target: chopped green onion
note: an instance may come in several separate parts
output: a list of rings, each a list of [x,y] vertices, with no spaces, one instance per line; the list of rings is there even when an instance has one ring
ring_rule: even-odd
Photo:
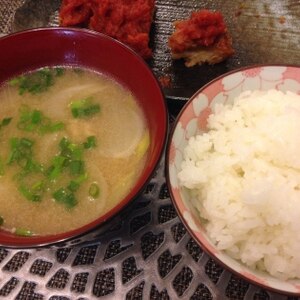
[[[61,167],[59,168],[63,167],[64,163],[66,160],[67,159],[63,156],[60,155],[56,156],[53,158],[53,163],[54,167]]]
[[[25,229],[21,228],[17,228],[14,233],[16,234],[14,235],[23,236],[31,236],[33,235],[32,231]]]
[[[95,199],[99,197],[100,191],[100,189],[97,183],[92,183],[90,186],[89,191],[89,195]]]
[[[80,186],[81,185],[77,182],[73,180],[72,179],[67,187],[69,191],[70,190],[72,192],[74,192],[78,190]]]
[[[42,113],[40,111],[36,110],[35,110],[32,112],[31,121],[34,124],[40,124],[42,119]]]
[[[77,205],[77,201],[74,194],[72,193],[71,193],[67,195],[66,200],[64,203],[65,203],[65,205],[69,208],[71,208]]]
[[[98,104],[94,104],[91,102],[92,98],[91,97],[80,100],[76,101],[75,101],[71,103],[71,111],[74,118],[82,118],[89,117],[95,114],[100,112],[100,105]]]
[[[21,169],[21,171],[15,175],[15,179],[17,179],[19,184],[18,189],[23,196],[30,201],[37,202],[41,201],[42,194],[44,190],[44,181],[40,180],[34,183],[31,187],[24,183],[25,178],[28,174],[33,173],[39,173],[43,174],[44,170],[44,167],[33,159],[32,148],[34,144],[34,141],[27,138],[11,138],[10,141],[11,151],[7,163],[10,165],[15,162]]]
[[[89,136],[84,143],[77,144],[64,137],[59,142],[60,153],[52,158],[50,166],[45,169],[43,165],[34,160],[33,153],[33,147],[36,141],[23,137],[10,139],[10,146],[11,150],[9,155],[8,164],[16,163],[21,169],[19,173],[15,174],[14,178],[18,181],[18,189],[23,197],[30,201],[37,202],[41,201],[45,192],[49,190],[56,202],[64,204],[67,208],[71,208],[77,205],[76,193],[84,181],[89,177],[85,169],[85,163],[83,159],[84,150],[96,146],[96,140],[94,136]],[[68,171],[71,178],[67,186],[62,187],[52,192],[51,187],[56,180]],[[95,198],[99,196],[100,190],[97,184],[91,184],[89,194]],[[37,110],[32,114],[35,125],[40,122],[42,115]],[[32,183],[26,176],[35,172],[34,177],[36,181]],[[0,161],[0,172],[1,170],[1,159]]]
[[[84,147],[80,145],[71,142],[64,136],[59,143],[60,150],[60,154],[53,158],[51,165],[46,172],[46,176],[51,180],[56,180],[67,168],[69,171],[71,176],[79,176],[79,177],[71,181],[70,185],[67,187],[70,191],[74,191],[78,189],[81,181],[85,180],[86,175],[85,172],[85,167],[84,162],[82,159]]]
[[[72,148],[71,143],[66,137],[64,137],[60,140],[59,145],[61,152],[61,154],[66,156],[66,155],[70,154],[69,151],[70,153],[70,148]]]
[[[21,77],[25,77],[24,76],[21,76],[14,78],[9,81],[9,83],[11,86],[15,86],[19,84],[18,83],[21,81]]]
[[[75,160],[79,160],[81,159],[83,154],[83,150],[81,146],[74,144],[70,143],[72,144],[69,144],[68,148],[69,152],[71,158]]]
[[[32,165],[30,161],[30,158],[24,157],[23,159],[19,159],[17,162],[18,165],[22,168],[23,168],[23,170],[27,172],[28,171],[29,171]]]
[[[86,180],[88,179],[88,174],[86,173],[84,173],[79,176],[74,180],[76,183],[80,184]]]
[[[86,142],[83,143],[84,148],[86,149],[95,148],[96,146],[96,137],[94,136],[89,136],[86,141]]]
[[[61,173],[61,170],[52,166],[47,170],[47,172],[46,173],[48,178],[49,178],[50,181],[53,181],[57,179]]]
[[[41,195],[33,193],[33,191],[31,189],[24,185],[20,185],[19,188],[20,193],[27,199],[33,202],[40,202],[41,200]]]
[[[83,111],[84,115],[85,116],[89,116],[97,113],[100,112],[100,105],[98,104],[95,104],[91,105],[87,106],[89,107],[85,107]]]
[[[66,158],[60,155],[58,156],[56,156],[53,158],[51,167],[46,171],[47,175],[50,180],[54,180],[58,178],[58,177],[62,172],[63,166],[64,168],[64,163],[66,162]]]
[[[28,158],[27,160],[26,158],[26,163],[23,168],[23,171],[27,173],[31,172],[35,172],[35,173],[39,172],[43,172],[44,168],[43,165],[39,164],[39,163],[34,161],[32,158]]]
[[[60,76],[65,72],[62,68],[44,68],[37,71],[17,77],[11,80],[10,83],[13,86],[17,86],[19,89],[19,94],[21,95],[25,93],[26,92],[28,92],[32,94],[36,94],[41,93],[47,90],[48,90],[49,87],[53,85],[55,81],[55,77]]]
[[[21,138],[20,141],[20,145],[26,148],[31,148],[34,143],[32,140],[25,138]]]
[[[82,146],[70,142],[67,138],[63,137],[60,142],[59,145],[59,146],[61,150],[61,155],[68,158],[70,160],[80,160],[82,159],[83,151],[84,150]]]
[[[69,166],[71,175],[75,175],[73,176],[79,175],[84,173],[84,162],[79,160],[73,160],[75,161],[71,161]]]
[[[11,138],[10,141],[11,151],[9,155],[8,164],[12,164],[15,160],[16,161],[20,164],[26,164],[26,162],[32,158],[32,149],[31,149],[34,143],[35,142],[31,140],[26,138]]]
[[[43,191],[44,189],[44,181],[40,180],[41,181],[38,181],[32,185],[32,190],[35,191]]]
[[[69,208],[70,208],[74,207],[77,203],[77,201],[73,193],[72,192],[68,192],[66,189],[62,188],[60,188],[53,193],[53,197],[56,201],[61,203],[65,205]]]
[[[7,164],[11,164],[11,163],[19,158],[17,158],[17,154],[18,154],[16,150],[12,150],[9,155],[9,157],[7,163]]]
[[[64,129],[65,124],[61,122],[57,122],[57,123],[46,125],[41,127],[41,133],[52,132],[56,132],[61,130]]]
[[[21,130],[32,132],[38,132],[39,134],[52,133],[63,129],[64,128],[64,124],[62,122],[58,122],[54,123],[40,111],[38,110],[32,110],[32,111],[26,106],[24,106],[20,111],[20,118],[17,127]]]
[[[12,118],[11,117],[9,118],[3,118],[0,124],[0,129],[1,129],[6,126],[9,125],[10,121],[11,123]]]
[[[1,123],[1,126],[6,126],[11,122],[12,118],[11,117],[9,118],[4,118]]]
[[[65,198],[67,194],[67,191],[63,188],[59,188],[61,189],[56,190],[53,194],[54,199],[57,201],[62,202]]]
[[[0,226],[2,226],[4,222],[4,219],[1,215],[0,217]]]

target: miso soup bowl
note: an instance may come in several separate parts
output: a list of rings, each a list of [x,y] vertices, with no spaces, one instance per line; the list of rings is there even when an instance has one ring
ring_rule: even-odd
[[[142,172],[131,192],[114,207],[105,214],[93,221],[81,227],[71,231],[55,235],[23,237],[0,230],[0,245],[10,247],[32,247],[50,245],[75,238],[101,226],[119,213],[140,194],[151,177],[159,161],[165,146],[168,125],[167,110],[164,97],[158,82],[145,61],[126,46],[119,42],[102,34],[87,30],[54,27],[56,28],[42,28],[24,31],[0,38],[0,84],[14,76],[46,66],[63,66],[84,67],[99,72],[112,78],[130,90],[135,96],[144,112],[148,123],[150,135],[150,142],[148,159]]]
[[[245,91],[261,90],[262,91],[273,89],[284,91],[291,91],[300,95],[300,66],[267,65],[250,67],[238,70],[222,75],[206,85],[194,94],[189,101],[185,104],[173,126],[169,139],[167,150],[166,169],[168,186],[172,200],[182,221],[195,240],[207,253],[224,267],[241,277],[255,284],[267,289],[281,293],[299,295],[300,293],[300,280],[281,280],[272,276],[265,272],[258,271],[251,269],[239,261],[233,259],[216,247],[207,234],[202,220],[200,219],[199,214],[192,203],[191,195],[186,188],[182,187],[178,179],[178,174],[181,169],[181,165],[184,158],[184,151],[190,137],[204,133],[207,129],[207,120],[212,111],[213,107],[218,103],[230,103],[236,97]]]

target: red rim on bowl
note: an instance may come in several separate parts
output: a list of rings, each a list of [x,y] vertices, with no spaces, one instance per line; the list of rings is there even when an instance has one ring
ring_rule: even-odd
[[[231,71],[216,78],[198,90],[189,100],[181,110],[175,121],[169,136],[166,152],[166,178],[168,187],[172,201],[181,220],[195,241],[212,257],[222,266],[237,275],[254,284],[275,292],[282,293],[289,295],[300,295],[300,287],[299,280],[281,283],[279,279],[274,278],[270,275],[257,276],[249,269],[245,267],[248,271],[244,272],[239,272],[240,267],[235,267],[240,263],[229,265],[223,261],[205,237],[195,229],[199,224],[198,218],[192,214],[184,203],[184,199],[177,182],[171,177],[176,173],[173,169],[175,164],[178,171],[181,159],[176,160],[176,153],[179,151],[182,158],[182,147],[178,146],[183,140],[187,140],[189,136],[187,128],[190,126],[196,128],[195,133],[201,126],[201,130],[205,129],[206,125],[199,120],[199,115],[195,114],[196,109],[200,110],[194,102],[199,95],[203,96],[207,97],[207,104],[202,106],[203,112],[207,107],[209,108],[204,114],[205,121],[210,113],[210,105],[214,99],[220,101],[220,91],[224,82],[224,78],[231,77],[233,84],[225,91],[226,98],[225,103],[231,96],[231,100],[242,91],[259,89],[262,90],[268,90],[272,88],[285,91],[290,90],[296,93],[300,94],[300,66],[284,65],[276,64],[278,65],[255,65]],[[192,222],[186,220],[186,214],[187,210],[190,214]],[[258,84],[255,89],[254,77],[258,77]],[[189,122],[193,117],[195,121],[193,125]],[[234,76],[241,75],[242,80],[238,82],[239,78]],[[249,78],[249,84],[248,89],[246,81]],[[177,133],[182,129],[181,134]]]
[[[0,233],[0,245],[10,247],[33,247],[62,242],[84,234],[112,218],[126,206],[143,190],[155,169],[163,152],[167,135],[168,120],[166,103],[160,85],[145,61],[125,45],[107,36],[90,30],[57,27],[53,28],[40,28],[21,32],[0,38],[0,84],[16,75],[47,66],[70,66],[87,68],[111,77],[132,91],[142,107],[149,125],[151,142],[149,149],[149,157],[141,176],[130,193],[120,203],[98,219],[77,229],[57,235],[24,237],[18,236],[2,231]]]

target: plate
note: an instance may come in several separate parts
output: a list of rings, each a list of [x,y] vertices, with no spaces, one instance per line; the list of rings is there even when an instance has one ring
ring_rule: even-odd
[[[162,88],[167,98],[175,100],[187,100],[201,87],[216,77],[232,70],[245,66],[260,64],[297,64],[300,60],[300,7],[297,0],[267,0],[263,1],[255,0],[251,1],[217,0],[213,1],[209,0],[156,0],[156,9],[151,34],[151,46],[153,50],[153,57],[148,63],[159,80],[165,76],[171,79],[171,86]],[[213,66],[207,65],[197,66],[190,68],[185,67],[183,60],[172,61],[168,45],[168,38],[173,31],[173,21],[189,17],[191,12],[200,9],[207,9],[220,11],[223,15],[233,40],[233,46],[236,54],[224,62]],[[43,26],[58,26],[58,12],[61,2],[60,0],[27,0],[22,7],[18,9],[14,17],[13,26],[14,31]]]

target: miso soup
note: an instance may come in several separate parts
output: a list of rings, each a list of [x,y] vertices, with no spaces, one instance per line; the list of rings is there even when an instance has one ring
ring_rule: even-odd
[[[142,110],[132,93],[114,80],[103,75],[84,69],[60,68],[46,68],[14,78],[0,87],[0,218],[1,228],[22,235],[45,235],[65,232],[89,223],[107,212],[117,204],[129,193],[143,169],[146,161],[149,142],[148,126]]]

